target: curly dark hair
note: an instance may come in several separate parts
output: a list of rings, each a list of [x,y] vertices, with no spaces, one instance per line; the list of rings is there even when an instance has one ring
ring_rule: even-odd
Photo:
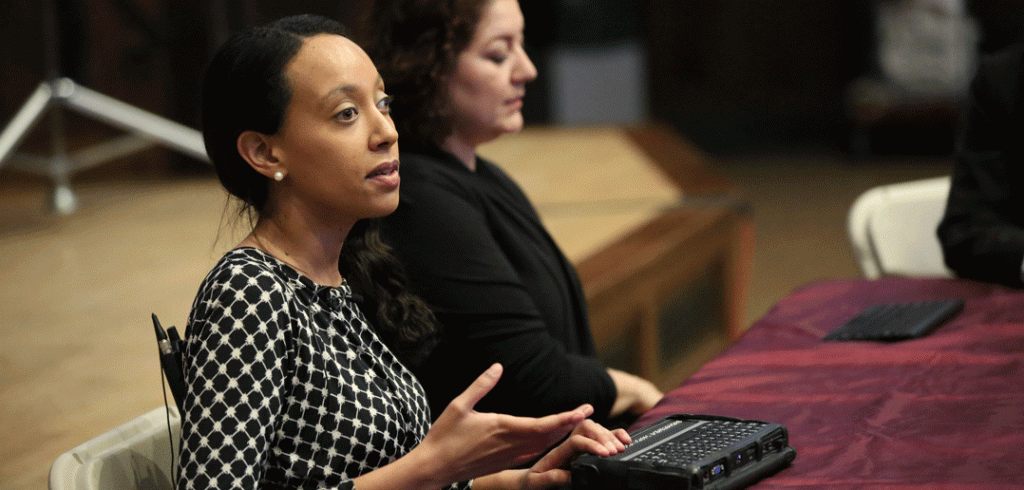
[[[491,0],[377,0],[365,19],[359,23],[362,28],[354,33],[354,37],[366,50],[377,67],[385,83],[386,89],[394,98],[392,115],[401,139],[424,145],[439,146],[452,134],[452,114],[445,84],[454,72],[459,53],[469,44],[485,7]]]
[[[277,134],[293,93],[284,72],[286,66],[300,50],[306,38],[320,34],[346,35],[346,29],[338,22],[317,15],[300,15],[281,19],[265,26],[251,29],[234,35],[219,50],[208,67],[203,85],[202,116],[203,134],[208,155],[224,188],[240,201],[239,214],[254,223],[266,209],[269,180],[254,170],[239,154],[236,143],[241,133],[251,130],[266,134]],[[439,329],[432,313],[424,302],[407,290],[407,281],[399,263],[380,240],[374,221],[365,219],[357,222],[345,239],[338,268],[353,288],[366,297],[363,306],[377,333],[405,364],[413,367],[423,360],[437,342]]]

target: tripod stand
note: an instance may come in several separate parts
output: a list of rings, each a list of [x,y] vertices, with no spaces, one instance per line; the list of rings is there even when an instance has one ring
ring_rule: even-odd
[[[196,130],[86,88],[59,74],[59,63],[55,0],[43,1],[43,29],[48,79],[42,82],[24,103],[0,135],[0,169],[7,161],[15,168],[49,177],[54,185],[49,199],[51,208],[62,214],[70,214],[78,208],[77,198],[70,186],[70,178],[76,172],[122,156],[160,144],[198,159],[207,160],[202,135]],[[126,131],[128,134],[78,151],[73,154],[68,154],[63,111],[67,109],[73,110]],[[17,147],[48,110],[50,117],[50,134],[51,154],[47,157],[15,153]]]

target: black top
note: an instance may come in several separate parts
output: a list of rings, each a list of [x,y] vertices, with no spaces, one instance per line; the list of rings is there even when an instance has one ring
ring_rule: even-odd
[[[431,305],[443,326],[444,341],[416,373],[422,381],[435,416],[493,362],[502,362],[506,371],[496,388],[476,406],[480,410],[532,416],[545,415],[574,408],[586,402],[595,406],[595,420],[604,421],[616,397],[616,390],[604,367],[596,362],[584,294],[574,269],[549,235],[524,193],[499,167],[478,157],[476,172],[470,171],[454,156],[436,149],[405,146],[401,154],[401,191],[398,209],[382,221],[382,235],[406,268],[415,291]]]
[[[1017,45],[983,59],[971,86],[969,97],[958,132],[957,151],[947,208],[938,229],[946,264],[961,277],[1022,287],[1021,268],[1024,261],[1024,145],[1024,109],[1021,98],[1022,71],[1024,67],[1024,45]]]
[[[419,444],[431,425],[423,388],[374,333],[353,301],[348,283],[336,288],[321,286],[259,249],[244,247],[229,251],[206,277],[199,290],[190,315],[185,350],[185,371],[189,389],[183,403],[179,489],[240,488],[352,488],[351,479],[395,460]],[[452,488],[469,488],[466,483]]]

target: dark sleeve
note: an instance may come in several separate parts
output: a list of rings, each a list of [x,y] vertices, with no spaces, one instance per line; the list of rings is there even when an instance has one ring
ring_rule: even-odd
[[[241,488],[256,488],[267,460],[278,414],[283,402],[288,351],[286,316],[267,305],[286,305],[280,287],[275,288],[269,275],[246,274],[234,267],[223,267],[205,281],[194,303],[189,325],[185,356],[187,392],[183,405],[178,489]]]
[[[417,372],[427,391],[434,417],[492,363],[501,362],[506,372],[495,389],[476,406],[479,410],[534,416],[572,409],[584,403],[594,404],[596,419],[603,419],[610,410],[616,396],[616,390],[604,367],[593,358],[572,353],[552,336],[523,282],[490,233],[485,207],[453,182],[418,182],[414,190],[403,194],[398,210],[384,221],[382,228],[385,238],[405,266],[416,290],[433,308],[444,327],[444,342]]]
[[[1021,57],[1016,55],[1011,59],[995,59],[982,66],[972,84],[958,130],[956,158],[952,175],[952,184],[944,216],[937,230],[946,264],[960,277],[1021,287],[1021,268],[1024,261],[1024,201],[1021,190],[1024,180],[1022,172],[1020,132],[1022,128],[1016,109]]]

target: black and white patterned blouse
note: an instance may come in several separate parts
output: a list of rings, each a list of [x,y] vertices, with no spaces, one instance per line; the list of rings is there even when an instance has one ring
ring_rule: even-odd
[[[415,447],[429,430],[430,419],[423,388],[374,333],[353,301],[347,283],[339,287],[322,287],[259,249],[245,247],[229,251],[204,279],[193,305],[185,350],[185,369],[189,391],[183,406],[179,489],[234,488],[353,488],[350,479],[395,460]],[[468,483],[453,487],[468,488]]]

